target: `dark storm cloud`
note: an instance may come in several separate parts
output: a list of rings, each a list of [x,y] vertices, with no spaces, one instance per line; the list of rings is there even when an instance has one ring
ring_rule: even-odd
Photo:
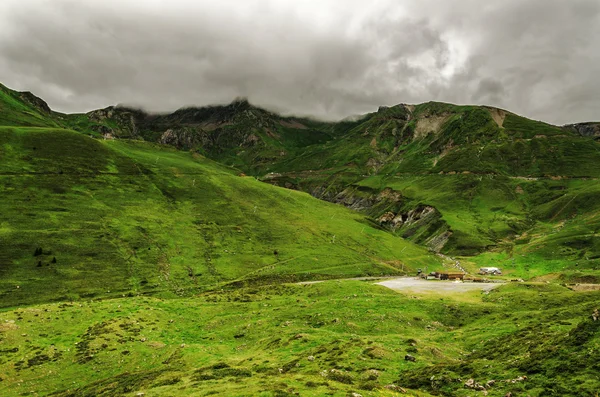
[[[471,0],[341,1],[329,0],[294,2],[281,0],[219,1],[150,0],[135,1],[4,0],[0,5],[0,75],[3,83],[12,88],[30,90],[47,100],[53,108],[64,111],[85,111],[117,103],[138,105],[154,111],[172,110],[181,106],[228,102],[237,96],[246,96],[254,103],[284,112],[334,119],[374,110],[380,105],[438,100],[461,103],[482,103],[502,107],[532,117],[558,123],[600,118],[600,2],[593,0],[501,0],[485,2]]]

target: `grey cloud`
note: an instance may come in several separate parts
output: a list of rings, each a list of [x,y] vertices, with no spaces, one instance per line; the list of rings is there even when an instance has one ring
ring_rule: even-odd
[[[501,99],[505,92],[503,83],[501,81],[490,78],[485,78],[481,80],[480,79],[477,90],[474,94],[474,99],[478,102],[492,103],[501,101]]]
[[[332,0],[294,2],[259,0],[214,2],[174,0],[133,1],[5,0],[0,7],[0,74],[6,86],[36,92],[55,109],[68,112],[85,111],[117,103],[137,105],[153,111],[168,111],[183,106],[230,102],[236,96],[247,96],[253,103],[284,112],[333,119],[371,111],[382,105],[438,100],[461,103],[485,103],[555,123],[600,119],[598,89],[600,70],[600,3],[595,0],[552,0],[506,1],[378,0],[371,2]]]

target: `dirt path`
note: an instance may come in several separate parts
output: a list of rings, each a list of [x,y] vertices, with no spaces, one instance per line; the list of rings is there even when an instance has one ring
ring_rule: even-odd
[[[387,279],[392,280],[397,278],[397,276],[382,276],[376,277],[370,276],[367,276],[363,277],[346,278],[342,279],[331,279],[321,280],[309,281],[299,282],[295,284],[303,285],[307,285],[321,283],[327,281],[346,281],[350,280],[361,281],[378,280]]]

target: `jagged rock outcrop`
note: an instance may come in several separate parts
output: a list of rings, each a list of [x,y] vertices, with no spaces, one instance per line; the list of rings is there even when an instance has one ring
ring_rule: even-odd
[[[406,212],[387,212],[376,218],[379,224],[392,230],[399,233],[402,237],[411,238],[424,244],[432,250],[437,252],[441,251],[451,236],[452,233],[441,219],[441,214],[434,207],[428,206],[419,206]]]
[[[25,92],[19,92],[20,99],[36,108],[41,111],[45,113],[50,113],[52,112],[50,108],[46,102],[40,98],[34,95],[33,93],[27,91]]]
[[[451,237],[452,233],[449,229],[438,234],[432,236],[432,237],[425,241],[425,245],[430,249],[435,252],[441,252],[444,247]]]
[[[600,137],[600,122],[590,122],[586,123],[582,123],[567,125],[566,127],[570,128],[574,130],[582,136],[587,137],[592,137],[596,138]]]
[[[167,129],[161,136],[159,140],[160,143],[175,146],[181,148],[191,148],[200,142],[197,135],[185,130],[177,129],[179,130]]]
[[[369,209],[374,206],[376,201],[375,197],[369,195],[365,196],[350,194],[348,194],[348,190],[353,190],[351,189],[346,189],[339,193],[334,197],[332,201],[338,204],[341,204],[351,209],[359,211],[364,211]]]
[[[369,187],[354,185],[338,190],[333,186],[318,186],[309,191],[313,196],[324,200],[333,202],[364,213],[376,220],[379,224],[403,237],[424,245],[436,252],[441,251],[452,236],[452,232],[443,220],[439,211],[432,206],[420,205],[411,208],[411,204],[405,202],[401,192],[388,188],[378,191]],[[278,184],[276,178],[270,178],[269,183]],[[281,179],[282,185],[285,178]]]
[[[116,137],[133,138],[140,138],[139,127],[146,119],[151,118],[148,114],[140,110],[123,107],[117,107],[111,106],[106,108],[92,111],[86,114],[91,122],[98,123],[90,128],[104,135],[108,133]]]

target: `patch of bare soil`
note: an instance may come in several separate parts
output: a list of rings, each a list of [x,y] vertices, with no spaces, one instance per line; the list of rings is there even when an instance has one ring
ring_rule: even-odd
[[[600,284],[577,284],[573,285],[569,285],[568,288],[575,291],[600,291]]]
[[[423,137],[431,133],[438,133],[440,130],[443,124],[447,121],[450,116],[448,115],[433,116],[425,117],[418,119],[416,125],[415,130],[414,139],[418,139]]]
[[[491,108],[487,108],[489,111],[493,119],[497,124],[498,126],[502,128],[506,116],[506,112],[504,110],[490,107]]]

